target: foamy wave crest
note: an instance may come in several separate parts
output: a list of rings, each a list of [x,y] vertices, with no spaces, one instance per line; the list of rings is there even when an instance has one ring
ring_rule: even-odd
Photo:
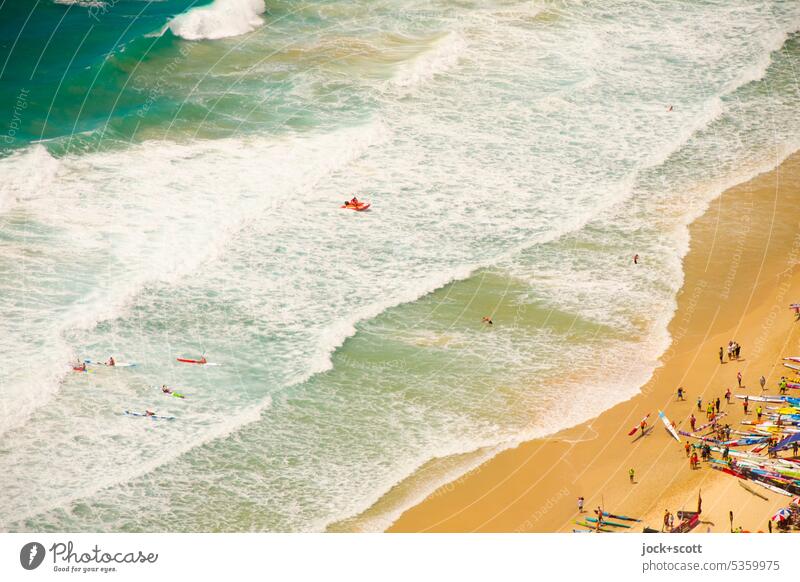
[[[421,284],[410,284],[385,301],[377,302],[357,311],[352,317],[334,322],[323,331],[318,344],[317,356],[311,367],[310,371],[304,376],[296,380],[296,382],[304,381],[312,376],[333,369],[333,363],[331,357],[336,350],[343,345],[345,341],[356,333],[356,324],[376,317],[390,308],[415,301],[428,294],[452,282],[465,279],[481,265],[466,265],[447,272],[433,274]]]
[[[264,22],[261,16],[265,11],[265,5],[263,0],[215,0],[211,5],[194,8],[176,17],[169,23],[168,27],[175,35],[188,40],[217,39],[239,36],[250,32],[261,26]]]
[[[169,462],[194,449],[217,439],[223,439],[248,424],[258,421],[264,412],[273,406],[272,397],[267,397],[256,406],[249,408],[219,424],[198,438],[179,442],[173,446],[163,448],[161,455],[149,458],[146,462],[126,463],[118,463],[122,470],[118,472],[108,471],[102,478],[88,483],[83,488],[71,490],[63,495],[41,500],[40,504],[36,505],[29,502],[3,508],[0,528],[7,530],[10,524],[28,519],[54,509],[67,507],[78,500],[91,496],[102,490],[130,481],[153,472]]]
[[[56,249],[69,248],[68,255],[49,257],[47,248],[30,250],[21,243],[11,244],[5,253],[17,252],[28,260],[29,274],[46,273],[66,289],[70,284],[69,270],[55,272],[65,259],[81,257],[83,292],[60,304],[57,293],[37,299],[50,307],[49,317],[36,319],[0,309],[0,320],[9,343],[6,358],[0,357],[0,434],[25,424],[35,410],[44,405],[56,394],[69,370],[68,362],[76,357],[62,339],[67,330],[93,329],[99,323],[123,316],[135,297],[152,284],[172,284],[213,260],[251,217],[261,214],[278,200],[311,189],[324,177],[357,158],[373,144],[383,139],[385,129],[379,122],[320,135],[275,139],[222,140],[181,145],[148,142],[128,150],[54,159],[41,144],[0,161],[0,173],[5,177],[0,199],[12,211],[20,211],[40,232],[57,233],[64,238],[48,240]],[[123,265],[112,278],[91,278],[101,266],[91,264],[88,258],[103,255],[107,264]],[[123,183],[140,185],[132,205],[130,197],[103,196],[119,184],[113,174]],[[217,193],[231,190],[231,175],[243,176],[242,196],[235,205]],[[177,186],[167,176],[176,163],[181,165],[185,182]],[[294,165],[295,156],[305,160],[307,165]],[[272,185],[268,192],[262,192],[264,183]],[[37,338],[26,343],[20,337]],[[161,170],[142,172],[142,167]],[[227,169],[208,172],[210,167]],[[179,252],[189,247],[193,253]]]
[[[106,2],[99,0],[55,0],[55,4],[70,5],[75,5],[80,7],[91,8],[101,8],[106,6]]]
[[[436,75],[444,72],[457,64],[466,46],[464,39],[458,33],[450,33],[433,44],[430,49],[424,52],[416,58],[401,65],[388,84],[389,89],[398,89],[408,92],[431,79]]]
[[[23,201],[29,195],[46,190],[54,178],[59,167],[59,163],[42,145],[36,145],[29,149],[12,155],[0,161],[0,172],[4,177],[0,186],[0,215],[12,208],[16,202]]]
[[[723,89],[723,95],[731,94],[739,88],[749,83],[762,80],[769,68],[772,64],[775,53],[783,47],[790,35],[800,30],[800,20],[794,20],[782,26],[764,39],[764,50],[756,61],[744,68],[738,76],[730,81]]]

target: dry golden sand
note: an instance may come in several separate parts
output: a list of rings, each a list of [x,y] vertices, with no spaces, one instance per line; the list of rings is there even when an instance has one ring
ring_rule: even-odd
[[[531,441],[502,453],[455,482],[437,490],[422,503],[405,512],[388,531],[571,531],[577,515],[576,498],[583,495],[588,511],[601,503],[611,512],[644,518],[644,524],[659,529],[664,510],[695,509],[699,490],[703,499],[702,523],[695,531],[730,531],[729,511],[734,511],[734,525],[751,531],[766,530],[769,517],[790,499],[752,484],[751,488],[768,497],[765,501],[742,488],[735,478],[710,469],[705,463],[694,472],[689,467],[682,443],[675,442],[658,419],[656,410],[661,409],[682,428],[687,427],[689,415],[694,412],[699,425],[705,423],[705,408],[698,413],[695,398],[721,398],[729,386],[734,393],[761,394],[758,378],[765,374],[769,393],[777,393],[777,380],[789,371],[780,364],[784,355],[800,355],[800,327],[787,305],[800,300],[800,237],[800,155],[794,155],[775,170],[724,192],[690,228],[692,246],[684,261],[685,280],[670,329],[673,341],[654,375],[637,396],[610,409],[597,418],[548,438]],[[741,360],[720,365],[717,350],[735,338],[742,346]],[[626,434],[648,411],[654,430],[634,444]],[[733,399],[730,407],[722,400],[722,410],[729,412],[725,421],[737,428],[742,417],[741,401]],[[676,389],[682,385],[688,393],[686,401],[676,401]],[[736,372],[743,372],[745,390],[737,389]],[[659,257],[642,257],[641,269]],[[629,484],[628,469],[635,468],[635,484]]]

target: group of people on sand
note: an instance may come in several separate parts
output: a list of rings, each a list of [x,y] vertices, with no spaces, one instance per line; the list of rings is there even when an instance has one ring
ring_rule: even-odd
[[[716,399],[712,399],[708,401],[705,408],[707,420],[711,420],[720,413],[721,407],[721,400],[718,396]],[[703,408],[703,400],[701,396],[697,396],[696,402],[697,410],[702,412]],[[728,404],[730,404],[731,393],[729,388],[724,396],[724,397]],[[685,393],[682,388],[679,388],[679,400],[684,400],[683,396]],[[692,424],[692,430],[694,430],[694,423],[696,420],[692,413],[690,420]]]
[[[740,355],[741,347],[735,340],[730,340],[727,349],[727,355],[728,361],[736,360],[740,360]],[[720,363],[724,363],[724,351],[723,347],[719,347],[719,357]]]
[[[745,395],[742,402],[744,415],[749,415],[749,395]],[[764,410],[761,404],[757,404],[755,411],[758,419],[760,421],[762,417]]]
[[[719,424],[721,403],[721,399],[718,397],[707,402],[705,408],[706,415],[710,424],[704,425],[711,430],[706,436],[722,442],[731,440],[732,427],[728,424]],[[699,460],[708,461],[711,457],[711,447],[707,442],[694,447],[687,439],[684,447],[691,469],[699,469]],[[727,445],[721,450],[722,460],[734,465],[736,460],[730,457],[730,449]],[[779,442],[779,435],[772,435],[766,445],[770,452],[770,456],[777,455],[771,449]],[[739,345],[732,341],[729,345],[729,356],[736,360],[739,355]],[[750,395],[744,395],[742,399],[743,412],[746,417],[750,412]],[[761,403],[757,403],[754,411],[759,422],[766,411]],[[786,377],[782,376],[779,383],[780,393],[785,394],[788,390],[788,381]],[[698,430],[696,416],[692,413],[689,419],[692,434]],[[724,395],[725,400],[729,406],[733,395],[729,387]],[[698,412],[703,410],[703,397],[698,396],[696,402]],[[762,390],[766,390],[766,378],[762,375],[759,380]],[[678,400],[684,400],[685,391],[682,387],[678,389]],[[796,458],[800,444],[794,442],[792,451]],[[737,372],[737,383],[742,387],[742,374]],[[696,448],[700,448],[700,458],[698,458]],[[780,426],[780,418],[775,422]],[[719,348],[721,354],[723,348]]]
[[[723,441],[730,440],[731,430],[730,424],[720,425],[718,421],[721,417],[721,406],[722,398],[718,397],[707,401],[705,405],[705,412],[708,423],[699,429],[707,427],[717,440]],[[700,457],[695,447],[687,440],[684,445],[685,452],[692,470],[699,468],[699,460],[707,461],[711,455],[711,447],[705,442],[700,448]],[[692,412],[689,418],[689,423],[692,433],[698,431],[697,418]],[[697,411],[703,411],[703,396],[698,396],[696,401]],[[723,397],[730,406],[732,394],[731,390],[727,389]],[[682,400],[685,393],[683,389],[679,387],[679,400]],[[724,447],[723,458],[727,460],[728,447]]]
[[[687,456],[689,459],[690,469],[695,470],[699,468],[699,462],[701,458],[703,462],[707,462],[711,457],[711,446],[707,443],[703,443],[702,445],[698,445],[700,450],[700,458],[698,458],[696,447],[693,447],[687,440],[684,446]],[[722,452],[722,456],[723,460],[728,460],[729,448],[726,444]]]

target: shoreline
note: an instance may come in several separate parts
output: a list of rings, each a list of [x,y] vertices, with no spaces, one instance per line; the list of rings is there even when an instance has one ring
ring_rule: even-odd
[[[670,437],[656,415],[659,408],[683,430],[692,411],[701,420],[705,414],[694,406],[698,395],[705,401],[722,396],[729,386],[734,393],[760,394],[757,378],[763,373],[767,378],[768,393],[776,393],[776,381],[789,370],[780,365],[782,357],[800,349],[800,329],[787,305],[800,297],[800,276],[793,267],[800,259],[800,210],[791,196],[800,188],[800,153],[795,153],[774,169],[724,191],[689,227],[691,248],[683,260],[684,282],[677,298],[678,307],[668,327],[672,341],[650,379],[634,397],[616,405],[588,421],[545,438],[536,439],[505,450],[470,471],[436,489],[421,502],[403,512],[387,531],[405,532],[424,531],[569,531],[576,514],[576,497],[585,496],[587,510],[601,503],[610,511],[643,518],[643,525],[658,528],[665,507],[673,512],[695,506],[700,489],[703,493],[703,522],[697,531],[728,531],[728,510],[735,509],[736,524],[750,530],[765,529],[768,513],[786,503],[788,498],[763,490],[767,502],[736,485],[737,480],[706,467],[690,472],[682,446]],[[741,360],[719,365],[717,350],[733,338],[743,346]],[[652,432],[632,446],[626,432],[649,412]],[[732,399],[726,420],[736,429],[742,416],[739,401]],[[735,374],[743,372],[747,388],[737,392]],[[688,395],[684,402],[676,402],[675,390],[683,385]],[[628,467],[636,470],[636,486],[628,483]],[[642,269],[650,258],[642,257]]]

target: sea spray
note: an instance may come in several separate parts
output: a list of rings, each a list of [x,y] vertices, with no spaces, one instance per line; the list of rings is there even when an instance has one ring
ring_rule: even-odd
[[[210,5],[190,9],[185,13],[175,17],[169,24],[169,28],[173,34],[187,40],[218,39],[238,36],[251,32],[264,24],[261,16],[265,11],[265,5],[264,0],[214,0]]]

